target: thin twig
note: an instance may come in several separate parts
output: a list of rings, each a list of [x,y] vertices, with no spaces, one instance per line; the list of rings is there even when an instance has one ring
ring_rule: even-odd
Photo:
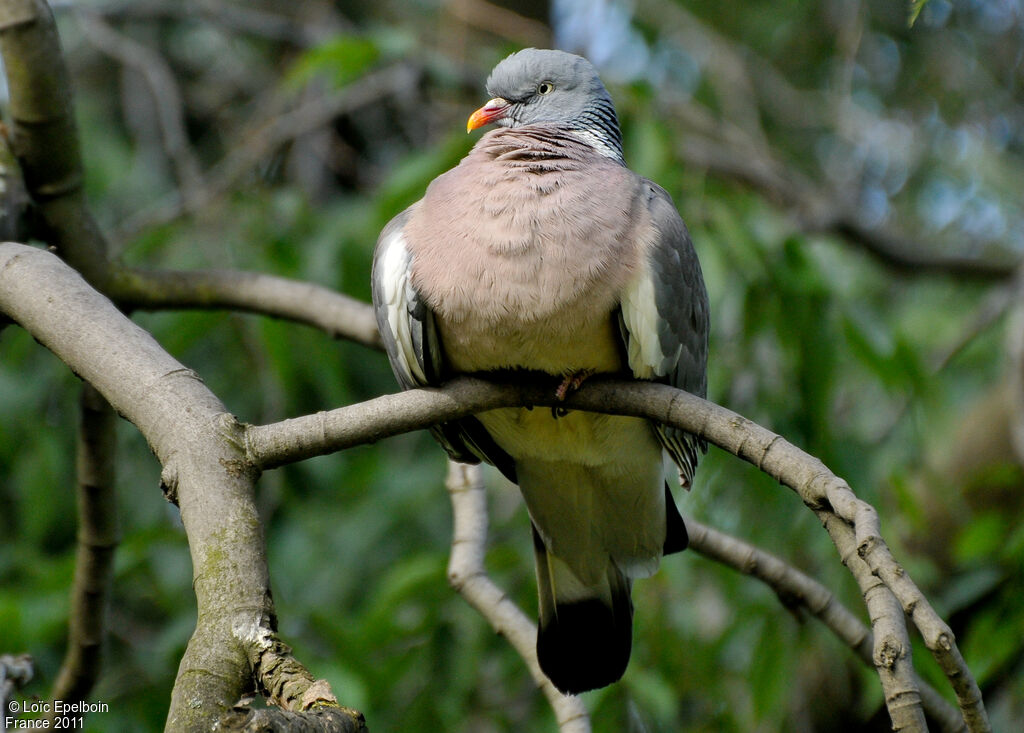
[[[79,10],[77,18],[87,40],[100,50],[141,75],[150,91],[150,96],[156,112],[165,153],[175,172],[180,196],[190,207],[195,205],[191,199],[203,186],[201,168],[191,149],[185,129],[183,100],[175,77],[165,60],[153,50],[116,30],[105,22],[99,14],[85,10]]]
[[[116,238],[123,241],[148,228],[165,224],[193,212],[236,187],[239,181],[261,160],[282,144],[313,131],[338,117],[377,101],[384,96],[401,93],[409,89],[414,79],[413,71],[408,65],[400,63],[367,74],[339,91],[313,97],[295,108],[279,116],[256,123],[250,130],[239,135],[242,143],[230,152],[207,173],[205,185],[188,202],[176,195],[171,195],[130,217],[119,225]]]
[[[69,636],[66,654],[52,691],[53,699],[71,702],[85,699],[100,675],[105,628],[105,618],[112,578],[114,553],[119,541],[114,471],[116,440],[114,428],[117,416],[99,393],[88,384],[83,384],[80,397],[80,422],[78,434],[77,465],[78,542],[74,580],[72,586]]]
[[[928,361],[930,366],[929,376],[933,378],[941,374],[952,362],[960,354],[1003,317],[1015,302],[1016,284],[1010,287],[995,287],[985,298],[971,319],[953,341],[934,353]],[[911,394],[900,395],[900,403],[888,420],[887,424],[872,437],[871,444],[882,445],[886,443],[907,414],[913,402]],[[1008,331],[1012,339],[1015,331],[1012,327]]]
[[[25,654],[16,656],[5,654],[0,656],[0,724],[13,711],[10,702],[14,697],[15,692],[27,685],[34,675],[34,663],[31,655]],[[6,728],[0,725],[0,731]]]
[[[376,348],[381,344],[372,308],[366,304],[322,286],[261,273],[227,270],[207,270],[181,271],[121,268],[116,270],[110,285],[110,295],[126,309],[153,310],[180,309],[228,309],[239,310],[287,319],[315,327],[336,338],[345,338]]]
[[[484,566],[485,546],[488,528],[486,496],[480,467],[450,462],[446,485],[453,509],[453,529],[451,553],[448,568],[448,579],[453,588],[488,621],[494,630],[508,641],[525,662],[535,682],[545,695],[555,714],[561,733],[589,733],[591,729],[588,713],[580,697],[562,695],[541,670],[536,655],[536,627],[506,594],[487,574]]]
[[[443,5],[452,15],[468,25],[481,29],[502,38],[506,38],[526,47],[548,47],[551,42],[551,29],[545,24],[485,0],[447,0]]]
[[[772,588],[787,606],[797,603],[820,621],[841,640],[863,661],[870,666],[874,666],[872,631],[837,600],[833,593],[820,583],[779,558],[755,546],[688,517],[686,523],[691,549],[700,554],[760,580]],[[966,729],[959,712],[934,689],[914,674],[914,684],[919,688],[924,709],[941,727],[943,733],[960,733]]]

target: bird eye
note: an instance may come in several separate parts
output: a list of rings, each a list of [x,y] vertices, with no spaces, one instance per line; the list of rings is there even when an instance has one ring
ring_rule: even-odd
[[[537,88],[537,93],[541,95],[546,95],[552,92],[554,88],[553,83],[545,81],[540,83]]]

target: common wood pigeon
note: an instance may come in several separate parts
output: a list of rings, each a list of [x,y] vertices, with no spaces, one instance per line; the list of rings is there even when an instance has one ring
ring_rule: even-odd
[[[582,57],[554,50],[525,49],[502,60],[487,79],[488,102],[468,119],[469,130],[493,123],[497,128],[484,135],[459,165],[432,181],[422,199],[392,219],[378,238],[373,264],[373,303],[391,366],[402,388],[437,385],[457,374],[503,370],[539,370],[563,379],[557,393],[563,397],[591,373],[616,374],[666,383],[705,396],[709,306],[700,267],[686,228],[666,191],[626,168],[614,104],[592,65]],[[662,555],[686,548],[687,534],[664,477],[663,448],[677,464],[682,484],[689,487],[704,443],[694,436],[640,419],[575,411],[509,408],[434,427],[432,433],[455,461],[492,463],[521,489],[532,522],[539,601],[538,657],[543,671],[562,692],[578,693],[619,680],[629,660],[632,632],[631,581],[655,573]]]

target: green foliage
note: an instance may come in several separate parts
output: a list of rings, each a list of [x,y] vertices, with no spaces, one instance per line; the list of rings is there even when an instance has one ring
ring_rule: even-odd
[[[381,56],[381,49],[372,39],[360,36],[342,35],[328,40],[304,53],[286,77],[286,82],[299,89],[316,75],[327,74],[334,86],[341,87],[356,79],[370,68]]]

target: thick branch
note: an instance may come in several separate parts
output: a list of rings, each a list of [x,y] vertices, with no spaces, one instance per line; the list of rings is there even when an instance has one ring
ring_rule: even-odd
[[[274,709],[253,709],[240,705],[228,713],[221,720],[217,729],[234,733],[334,733],[365,733],[367,729],[362,714],[350,709],[342,707],[323,708],[305,713],[298,713]]]
[[[8,0],[0,5],[0,49],[10,92],[11,146],[22,168],[27,191],[35,203],[43,238],[58,248],[64,258],[102,291],[107,277],[106,240],[86,207],[83,190],[83,170],[67,70],[52,15],[44,0]]]
[[[98,391],[117,412],[140,428],[163,467],[162,481],[169,496],[178,501],[192,556],[198,613],[197,626],[180,665],[167,721],[168,730],[209,730],[254,683],[254,671],[261,673],[258,682],[268,689],[285,690],[287,683],[271,674],[280,664],[254,670],[254,659],[269,660],[264,653],[276,638],[276,620],[271,600],[262,531],[253,496],[253,482],[258,474],[245,459],[241,428],[195,374],[170,357],[151,336],[134,324],[63,262],[47,251],[5,242],[0,245],[0,307]],[[314,686],[312,677],[292,666],[307,690]],[[295,686],[282,696],[291,699],[305,694]]]

